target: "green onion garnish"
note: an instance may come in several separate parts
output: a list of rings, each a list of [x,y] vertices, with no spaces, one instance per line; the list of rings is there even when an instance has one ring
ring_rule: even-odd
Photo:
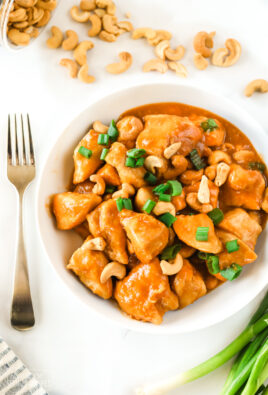
[[[136,161],[136,167],[142,167],[144,165],[145,159],[144,157],[140,157],[142,158],[138,158]]]
[[[228,241],[225,245],[228,252],[229,253],[231,253],[239,250],[240,246],[238,245],[238,241],[236,238],[235,240]]]
[[[182,247],[183,246],[179,243],[178,243],[171,246],[165,248],[162,252],[160,256],[161,259],[164,260],[174,259]]]
[[[148,213],[149,215],[155,206],[156,204],[157,203],[151,200],[149,198],[144,205],[142,209],[144,211]]]
[[[134,158],[127,157],[125,162],[125,166],[133,168],[137,167],[136,166],[136,162]]]
[[[110,149],[104,148],[101,153],[100,159],[103,160],[105,160],[105,158],[109,151],[109,150]]]
[[[159,197],[159,201],[171,202],[171,195],[167,194],[160,194]]]
[[[119,197],[121,198],[116,199],[116,203],[118,211],[120,211],[124,209],[131,210],[133,209],[132,204],[132,203],[131,199],[127,198],[123,198]]]
[[[211,254],[209,253],[207,253],[199,251],[197,255],[199,259],[203,260],[207,260]]]
[[[119,197],[121,198],[116,199],[116,203],[118,211],[121,212],[119,211],[123,210],[124,206],[123,202],[123,198]]]
[[[113,142],[116,141],[116,140],[119,135],[119,133],[114,120],[112,120],[109,126],[109,128],[107,132],[108,136],[110,137]]]
[[[153,174],[149,172],[146,172],[145,177],[144,175],[144,180],[150,184],[151,185],[155,185],[157,181],[157,177]]]
[[[195,149],[194,149],[190,152],[189,157],[190,155],[190,159],[196,169],[199,170],[205,167],[205,164],[199,155],[197,150]]]
[[[263,163],[259,162],[249,162],[248,164],[248,168],[252,170],[259,170],[260,172],[264,172],[265,170],[265,165]]]
[[[217,225],[223,220],[224,216],[224,215],[221,209],[217,208],[214,209],[207,214],[211,219],[213,221],[214,225]]]
[[[108,134],[100,134],[98,137],[98,144],[101,145],[108,145],[109,143],[109,138],[110,138]]]
[[[146,152],[144,149],[140,149],[134,148],[132,149],[127,152],[127,156],[133,158],[137,159],[142,157],[142,156],[147,153]]]
[[[241,266],[235,263],[234,262],[231,266],[225,269],[220,271],[220,274],[225,278],[230,281],[232,281],[238,277],[241,274],[242,268]]]
[[[168,227],[171,227],[173,223],[177,220],[177,218],[168,212],[163,214],[156,219],[160,220],[163,223]]]
[[[167,185],[170,186],[171,190],[171,196],[176,196],[181,195],[182,191],[182,187],[181,183],[176,180],[169,180],[168,182],[167,180]]]
[[[207,121],[202,122],[200,125],[204,131],[212,131],[217,128],[218,128],[218,126],[214,119],[207,119]]]
[[[166,184],[161,184],[159,185],[153,189],[153,193],[157,195],[163,194],[164,192],[168,190],[170,186]]]
[[[199,241],[207,241],[208,239],[208,235],[209,227],[198,227],[196,233],[196,240]]]
[[[207,260],[206,262],[208,267],[209,272],[212,274],[216,274],[220,272],[219,261],[219,257],[215,255],[210,255]]]
[[[86,158],[89,159],[92,155],[92,150],[85,148],[87,147],[81,146],[80,147],[78,151],[79,153],[80,154]]]
[[[115,187],[117,186],[107,185],[106,184],[105,194],[110,194],[115,192],[117,188]]]

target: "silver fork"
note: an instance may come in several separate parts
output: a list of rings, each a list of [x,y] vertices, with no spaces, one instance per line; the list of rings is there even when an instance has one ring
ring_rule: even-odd
[[[11,116],[8,117],[8,132],[7,155],[7,175],[10,182],[16,187],[19,197],[19,226],[17,250],[15,275],[11,315],[11,325],[18,330],[27,330],[34,326],[35,322],[28,275],[27,260],[24,243],[23,228],[23,196],[25,190],[35,176],[35,162],[34,151],[31,132],[29,115],[27,114],[26,120],[21,113],[20,117],[14,116],[13,122],[11,122]],[[21,128],[21,138],[19,139],[18,132]]]

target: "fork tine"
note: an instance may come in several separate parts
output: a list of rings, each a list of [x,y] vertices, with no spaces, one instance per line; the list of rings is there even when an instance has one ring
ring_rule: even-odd
[[[11,132],[10,117],[10,113],[8,116],[8,139],[7,150],[8,156],[7,154],[8,164],[10,164],[11,166],[12,162],[12,148],[11,143],[12,145],[11,140]]]
[[[35,161],[34,150],[32,138],[30,122],[29,114],[27,114],[28,130],[29,138],[30,154],[30,161],[32,165],[35,165]]]
[[[25,164],[26,164],[26,157],[25,142],[25,138],[24,123],[22,113],[21,116],[21,120],[22,136],[22,163]]]
[[[15,155],[16,153],[15,160],[15,164],[18,165],[19,163],[19,159],[18,144],[17,129],[17,117],[15,113]]]

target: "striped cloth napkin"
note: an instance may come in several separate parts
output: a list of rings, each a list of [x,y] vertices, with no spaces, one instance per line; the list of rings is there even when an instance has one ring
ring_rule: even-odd
[[[37,381],[32,374],[4,341],[0,336],[0,394],[3,395],[48,395],[47,393],[41,386]]]

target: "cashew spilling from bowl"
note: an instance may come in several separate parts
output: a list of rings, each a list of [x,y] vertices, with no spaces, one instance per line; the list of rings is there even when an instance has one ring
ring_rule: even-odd
[[[131,22],[129,21],[121,21],[117,23],[117,27],[124,30],[124,31],[129,32],[133,30],[133,26]]]
[[[102,271],[100,278],[100,282],[103,284],[110,278],[113,276],[117,278],[118,279],[123,279],[126,275],[126,268],[124,265],[117,262],[111,262],[107,264]]]
[[[112,15],[105,14],[103,18],[102,17],[102,22],[104,30],[110,33],[117,35],[119,32],[119,30],[117,26],[117,17],[116,17]]]
[[[240,43],[236,40],[231,38],[226,40],[225,45],[226,48],[220,48],[215,51],[212,56],[211,61],[213,65],[221,67],[229,67],[236,63],[239,59],[241,54],[241,47]]]
[[[170,46],[170,44],[168,40],[162,40],[155,48],[155,53],[157,57],[163,60],[165,60],[166,57],[165,52]]]
[[[70,11],[70,14],[73,20],[77,21],[75,22],[83,23],[87,22],[89,19],[90,13],[87,11],[80,11],[78,7],[79,6],[73,6]]]
[[[78,44],[79,38],[78,40],[78,36],[76,32],[72,30],[67,30],[66,33],[66,37],[67,37],[62,43],[62,48],[65,50],[74,50]]]
[[[74,60],[70,59],[64,58],[60,60],[60,65],[65,67],[69,69],[71,79],[72,78],[76,78],[77,76],[78,71],[78,67],[77,63]]]
[[[204,70],[208,67],[209,63],[208,60],[199,53],[196,53],[194,56],[194,64],[196,68],[200,70]]]
[[[97,237],[92,239],[87,242],[87,248],[91,250],[100,251],[104,251],[105,247],[106,247],[106,243],[103,237]]]
[[[134,40],[142,38],[151,39],[155,37],[156,37],[156,31],[151,28],[143,27],[145,28],[139,28],[134,30],[132,34],[132,39],[134,39]]]
[[[106,66],[106,71],[113,74],[120,74],[126,71],[131,67],[132,63],[132,55],[128,52],[123,52],[119,53],[120,62],[116,63],[113,63]]]
[[[143,71],[146,72],[153,71],[157,71],[161,73],[165,73],[168,69],[168,67],[164,60],[155,58],[157,59],[152,59],[146,62],[143,67]]]
[[[90,176],[90,181],[91,181],[97,184],[93,187],[92,192],[98,195],[103,195],[105,191],[106,185],[104,179],[99,175],[95,174]]]
[[[135,194],[135,189],[131,184],[127,183],[123,183],[121,189],[113,193],[112,198],[114,198],[116,199],[120,197],[125,198],[129,198],[127,197],[131,196]]]
[[[171,157],[177,153],[181,146],[181,142],[177,142],[172,144],[164,150],[164,156],[166,159],[170,159]]]
[[[16,3],[19,6],[26,8],[29,8],[35,6],[37,2],[37,0],[16,0],[15,4]]]
[[[80,66],[82,66],[87,63],[87,51],[93,48],[94,46],[93,42],[89,41],[82,41],[82,42],[78,44],[73,53],[74,58]]]
[[[16,29],[10,29],[7,34],[12,43],[19,46],[26,46],[29,44],[31,36],[28,34],[20,31]]]
[[[167,213],[167,212],[175,216],[176,212],[175,206],[172,203],[168,202],[164,202],[158,201],[160,202],[157,202],[153,210],[153,213],[157,216],[161,215],[162,214]]]
[[[218,164],[217,167],[216,177],[214,181],[215,185],[219,187],[223,185],[226,181],[229,173],[230,171],[230,166],[227,164],[223,162],[222,162]]]
[[[186,67],[182,64],[178,62],[168,62],[168,66],[171,70],[176,72],[176,75],[180,76],[178,77],[186,78],[187,76],[187,71]]]
[[[63,34],[61,30],[56,26],[52,26],[51,29],[52,36],[46,41],[47,46],[51,49],[55,49],[60,47],[62,43],[63,39]]]
[[[244,92],[246,97],[251,97],[255,92],[266,93],[268,92],[268,81],[263,79],[257,79],[252,81],[246,86],[246,87]]]
[[[197,196],[200,203],[205,204],[209,203],[210,201],[210,192],[208,184],[208,178],[204,175],[203,175],[200,182],[200,186],[199,187]]]
[[[101,122],[97,120],[93,122],[93,128],[96,132],[104,134],[105,132],[106,134],[109,128],[107,125],[105,125]]]
[[[89,67],[88,64],[84,64],[80,69],[78,73],[78,79],[82,82],[86,83],[87,84],[95,82],[95,77],[88,74]]]
[[[168,275],[174,275],[176,274],[182,269],[183,265],[183,259],[179,252],[178,254],[177,252],[175,259],[171,261],[161,260],[160,262],[160,266],[163,274]]]
[[[99,34],[99,38],[103,40],[104,41],[111,42],[115,42],[117,40],[117,36],[115,34],[109,33],[104,30],[102,30]]]
[[[57,4],[57,0],[51,0],[47,1],[39,0],[37,1],[37,5],[40,9],[41,8],[45,10],[52,11],[56,8]]]
[[[90,21],[92,26],[91,27],[88,31],[88,36],[93,37],[97,36],[101,31],[102,27],[102,23],[101,19],[98,15],[94,14],[93,14],[89,16],[89,21]]]
[[[208,32],[202,31],[198,33],[197,33],[194,39],[193,45],[196,52],[200,54],[204,57],[206,58],[210,57],[212,52],[211,47],[212,49],[214,44],[213,41],[213,36],[214,38],[216,32],[206,33]]]
[[[151,173],[155,174],[156,172],[156,168],[160,168],[164,167],[164,162],[162,158],[153,155],[149,155],[151,156],[146,157],[144,164],[145,168],[151,172]]]

